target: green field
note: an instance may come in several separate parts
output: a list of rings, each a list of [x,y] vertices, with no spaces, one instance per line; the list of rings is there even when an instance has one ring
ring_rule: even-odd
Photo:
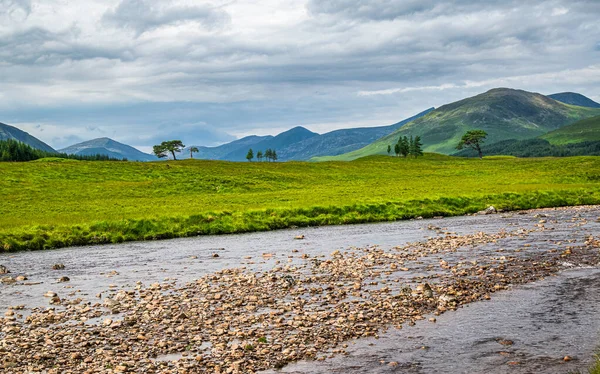
[[[499,158],[479,160],[454,158],[438,155],[428,155],[418,160],[379,156],[348,162],[239,163],[195,160],[145,163],[125,162],[56,162],[0,163],[0,189],[3,199],[0,209],[0,247],[7,251],[26,249],[34,250],[77,245],[277,229],[286,227],[383,221],[442,215],[447,216],[476,212],[492,204],[498,208],[513,209],[600,203],[600,157],[588,157],[533,159]]]

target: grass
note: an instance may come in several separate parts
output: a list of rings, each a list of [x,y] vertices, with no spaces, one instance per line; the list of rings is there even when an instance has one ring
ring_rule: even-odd
[[[490,205],[505,209],[518,209],[600,203],[600,157],[589,157],[530,159],[466,159],[437,155],[429,155],[419,160],[380,156],[374,156],[352,162],[239,163],[195,160],[144,163],[126,162],[54,162],[0,163],[0,191],[3,201],[0,205],[0,251],[37,250],[68,246],[268,230],[297,226],[309,226],[384,221],[443,215],[450,216],[476,212]]]
[[[550,142],[551,144],[560,145],[585,142],[590,141],[600,141],[600,116],[585,119],[551,132],[540,137]]]

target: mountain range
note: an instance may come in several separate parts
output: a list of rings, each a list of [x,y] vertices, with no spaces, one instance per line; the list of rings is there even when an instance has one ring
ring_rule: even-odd
[[[546,96],[536,93],[506,88],[497,88],[438,108],[431,108],[403,121],[387,126],[342,129],[320,134],[298,126],[274,136],[249,136],[215,147],[198,146],[199,152],[193,155],[194,158],[236,161],[245,161],[248,150],[252,148],[255,152],[276,149],[280,161],[297,160],[351,160],[370,155],[387,153],[387,147],[394,144],[400,136],[421,136],[425,151],[449,154],[455,153],[455,147],[463,134],[470,129],[482,129],[488,133],[487,144],[511,140],[516,141],[535,138],[555,144],[563,144],[594,139],[600,132],[597,128],[598,119],[586,121],[589,117],[600,116],[600,104],[578,93],[566,92]],[[72,145],[59,151],[70,154],[85,155],[103,154],[115,158],[125,158],[132,161],[156,161],[156,157],[108,138],[100,138]],[[51,146],[14,127],[0,123],[0,140],[13,139],[48,152],[56,152]],[[190,158],[188,146],[178,158]]]
[[[159,159],[155,156],[144,153],[128,145],[117,142],[109,138],[104,137],[102,138],[94,139],[73,145],[59,150],[59,152],[64,153],[85,156],[90,156],[98,154],[106,155],[113,158],[120,159],[126,159],[130,161],[155,161]]]
[[[269,148],[277,151],[278,159],[283,161],[290,160],[307,160],[314,157],[325,156],[334,156],[361,148],[399,128],[413,120],[425,115],[435,108],[430,108],[414,116],[397,123],[386,126],[341,129],[322,134],[318,134],[300,126],[291,129],[274,136],[250,136],[216,147],[198,147],[199,153],[194,158],[204,158],[233,161],[245,161],[248,150],[252,148],[255,154],[259,151],[264,151]],[[182,154],[182,158],[189,158],[189,146]]]
[[[472,129],[482,129],[488,133],[487,143],[493,143],[509,139],[528,139],[536,137],[583,119],[600,114],[600,109],[567,104],[537,93],[505,88],[496,88],[476,96],[445,105],[358,150],[334,157],[325,157],[313,159],[318,161],[329,160],[351,160],[370,155],[387,153],[387,147],[396,143],[400,136],[421,136],[424,151],[448,154],[456,152],[455,148],[464,133]]]

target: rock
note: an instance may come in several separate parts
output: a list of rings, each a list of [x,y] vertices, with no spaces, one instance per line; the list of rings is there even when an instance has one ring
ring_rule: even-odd
[[[304,235],[297,235],[299,236],[295,236],[294,239],[298,240],[302,240],[306,238],[305,237]]]
[[[495,214],[498,212],[494,206],[490,206],[484,210],[478,212],[479,215],[484,215]]]
[[[17,281],[21,281],[20,282],[24,281],[28,279],[26,276],[22,275],[18,276],[14,279]]]
[[[70,281],[70,278],[65,276],[64,276],[58,279],[58,281],[59,283],[68,282]]]
[[[566,355],[563,359],[563,361],[568,362],[572,360],[572,357],[567,355],[567,357]]]
[[[0,275],[2,275],[10,273],[10,272],[7,268],[6,266],[0,265]]]
[[[44,297],[50,297],[50,298],[58,296],[56,295],[58,294],[52,291],[49,291],[44,294]]]
[[[11,277],[2,277],[4,278],[0,278],[0,283],[7,284],[12,284],[16,283],[16,280]]]
[[[212,255],[213,258],[217,258],[221,256],[218,255],[220,254],[214,253]]]
[[[52,266],[52,270],[63,270],[65,269],[65,265],[61,263],[57,263]]]

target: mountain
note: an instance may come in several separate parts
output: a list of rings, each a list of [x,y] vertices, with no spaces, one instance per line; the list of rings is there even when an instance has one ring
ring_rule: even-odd
[[[565,144],[578,143],[592,141],[600,141],[600,116],[594,117],[579,121],[543,135],[539,138],[546,140],[552,144],[558,145]]]
[[[413,120],[421,117],[435,109],[433,107],[414,116],[397,123],[385,126],[343,129],[332,131],[318,136],[314,136],[297,143],[287,149],[283,150],[281,159],[294,160],[307,160],[314,157],[325,156],[333,156],[356,150],[361,148],[386,135],[387,135]]]
[[[56,153],[56,151],[51,147],[47,144],[34,137],[23,131],[15,127],[0,123],[0,140],[6,140],[10,139],[22,142],[34,148],[48,152]]]
[[[144,153],[128,145],[120,143],[106,137],[91,140],[73,145],[60,150],[59,152],[78,155],[93,155],[100,154],[119,159],[125,158],[130,161],[157,161],[156,157],[152,155]]]
[[[276,150],[279,160],[288,160],[288,153],[294,153],[298,142],[320,135],[310,131],[303,127],[298,126],[279,134],[276,136],[265,139],[255,144],[251,147],[240,148],[224,156],[222,159],[233,161],[246,161],[246,155],[249,148],[253,149],[255,156],[258,151],[264,151],[269,148]]]
[[[273,136],[260,136],[252,135],[216,147],[196,146],[200,152],[194,153],[194,158],[202,159],[221,160],[229,154],[239,150],[243,150],[246,152],[257,143],[273,138]],[[185,159],[191,158],[189,150],[192,146],[187,146],[182,152],[178,158]]]
[[[560,93],[549,95],[547,96],[560,102],[567,104],[585,107],[596,108],[600,108],[600,104],[594,101],[583,95],[577,93],[569,92]]]
[[[245,161],[248,150],[252,148],[255,155],[259,151],[264,152],[267,148],[275,149],[278,155],[278,159],[283,161],[290,160],[306,160],[319,156],[338,155],[358,149],[398,129],[407,123],[428,113],[435,108],[431,108],[400,122],[387,126],[356,128],[342,129],[329,132],[321,135],[310,131],[303,127],[295,127],[276,136],[250,136],[216,147],[196,147],[200,150],[193,158],[226,160],[233,161]],[[181,153],[181,158],[189,158],[189,146]]]
[[[533,138],[577,121],[600,114],[600,109],[580,107],[562,103],[537,93],[505,88],[497,88],[476,96],[445,105],[409,123],[392,133],[361,149],[335,157],[319,158],[315,160],[350,160],[374,154],[386,154],[388,145],[394,145],[400,136],[421,136],[424,151],[451,154],[455,152],[455,148],[463,134],[470,129],[482,129],[488,133],[487,142],[491,144],[505,139],[524,139]]]

